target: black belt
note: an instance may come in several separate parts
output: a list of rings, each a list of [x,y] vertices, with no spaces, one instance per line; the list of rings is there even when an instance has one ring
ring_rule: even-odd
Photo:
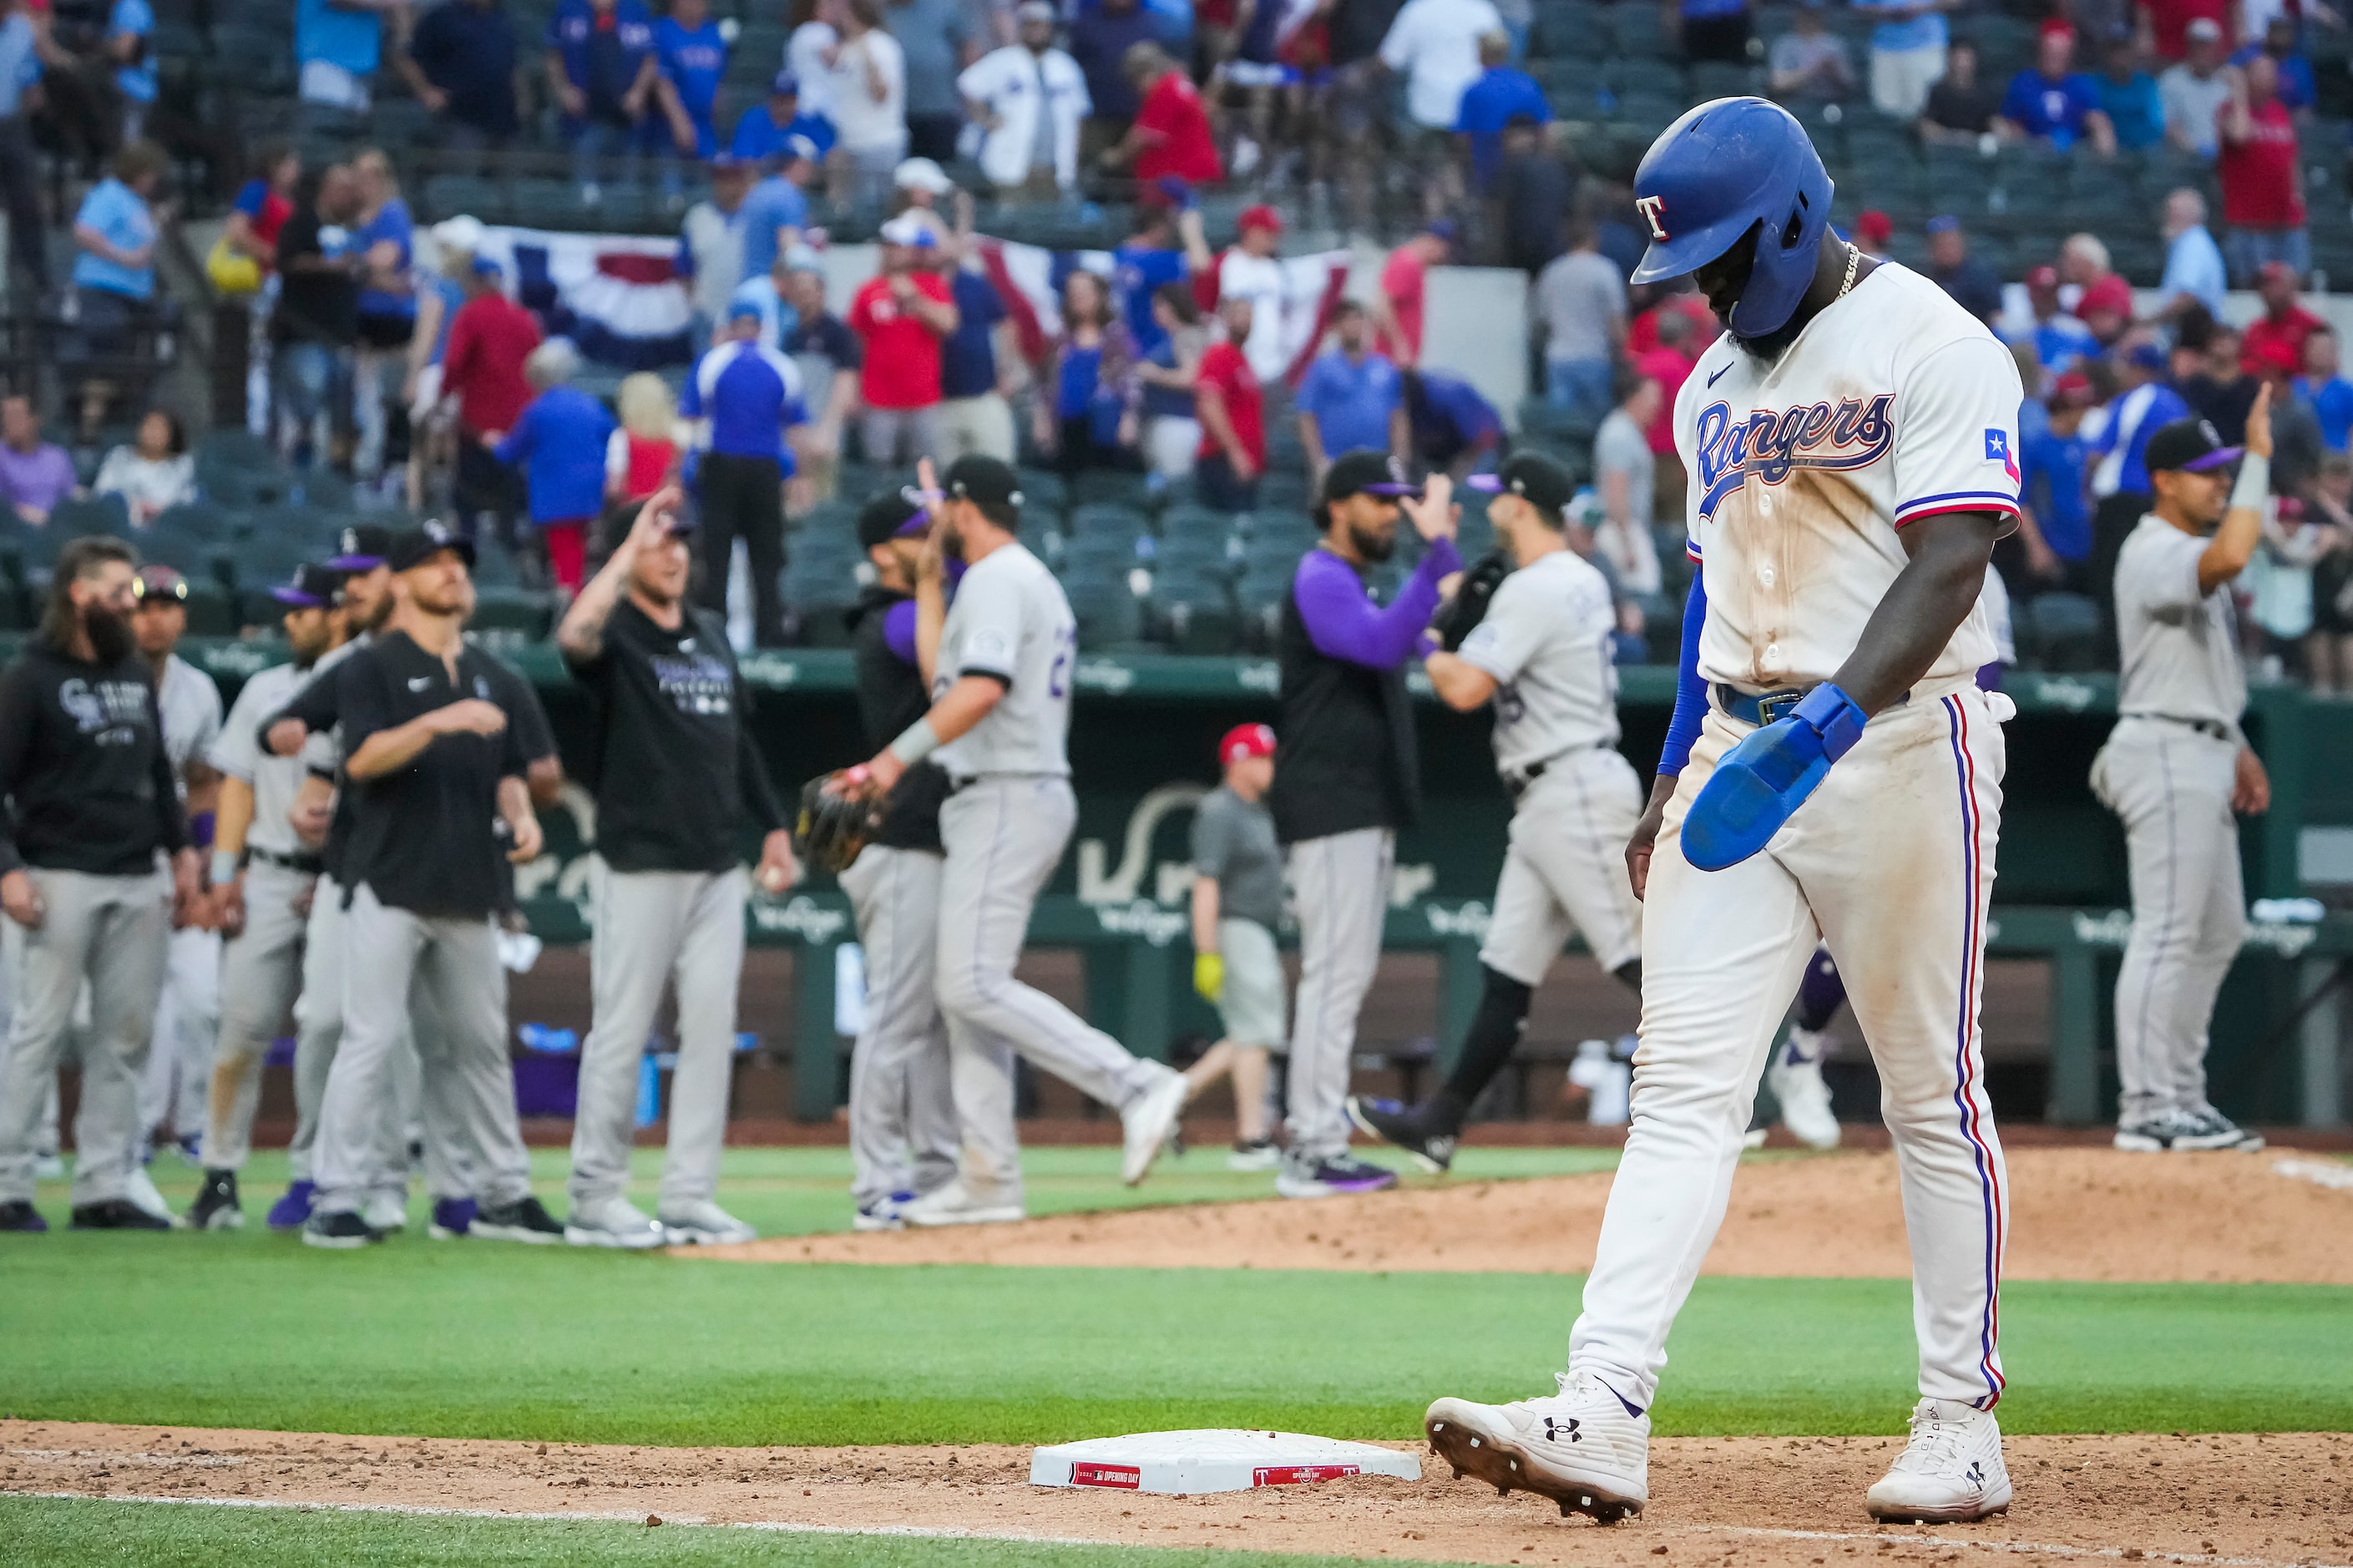
[[[2213,739],[2227,742],[2233,738],[2230,727],[2217,721],[2158,713],[2141,712],[2122,715],[2126,718],[2154,721],[2189,729]]]
[[[1501,773],[1501,780],[1512,800],[1516,803],[1533,784],[1546,773],[1551,766],[1577,752],[1598,749],[1606,742],[1597,742],[1581,746],[1570,747],[1547,758],[1540,760],[1514,773]]]
[[[248,847],[247,855],[249,861],[307,875],[319,875],[323,869],[323,858],[316,854],[286,855],[254,847]]]
[[[1733,720],[1762,727],[1784,718],[1812,689],[1811,686],[1785,688],[1753,695],[1727,683],[1715,683],[1712,689],[1717,707]],[[1887,706],[1892,708],[1907,702],[1911,692],[1906,690]]]

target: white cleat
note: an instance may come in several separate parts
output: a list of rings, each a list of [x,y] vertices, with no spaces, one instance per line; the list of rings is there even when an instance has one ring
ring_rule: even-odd
[[[1775,1050],[1766,1073],[1767,1083],[1780,1108],[1781,1121],[1798,1140],[1815,1150],[1837,1148],[1841,1131],[1832,1110],[1831,1097],[1821,1071],[1821,1061],[1831,1042],[1823,1034],[1792,1026],[1787,1042]]]
[[[1182,1075],[1169,1070],[1159,1082],[1129,1103],[1121,1113],[1125,1136],[1121,1179],[1129,1186],[1140,1184],[1165,1147],[1189,1096],[1190,1084]]]
[[[906,1226],[923,1227],[1012,1223],[1026,1218],[1026,1209],[1018,1194],[968,1189],[960,1176],[913,1200],[900,1209],[900,1216]]]
[[[407,1206],[405,1197],[379,1192],[364,1199],[360,1212],[364,1222],[373,1229],[385,1236],[401,1234],[405,1229],[407,1213]]]
[[[659,1205],[657,1224],[670,1245],[732,1245],[757,1240],[756,1230],[708,1199],[677,1201]]]
[[[1922,1398],[1912,1413],[1910,1443],[1887,1473],[1867,1494],[1868,1510],[1874,1519],[1895,1522],[1965,1522],[2008,1511],[2013,1491],[2003,1461],[1996,1416],[1959,1401]]]
[[[134,1206],[151,1215],[176,1224],[177,1218],[159,1192],[144,1167],[133,1166],[125,1184],[123,1197]]]
[[[1647,1447],[1651,1426],[1647,1414],[1634,1411],[1610,1387],[1588,1374],[1561,1374],[1556,1394],[1497,1406],[1443,1397],[1428,1407],[1424,1427],[1434,1452],[1451,1465],[1457,1478],[1471,1474],[1506,1493],[1517,1488],[1555,1500],[1564,1516],[1581,1513],[1607,1525],[1638,1514],[1647,1502]]]
[[[665,1227],[620,1195],[615,1195],[600,1201],[570,1206],[564,1227],[564,1240],[571,1246],[627,1249],[650,1248],[665,1245],[669,1239]]]

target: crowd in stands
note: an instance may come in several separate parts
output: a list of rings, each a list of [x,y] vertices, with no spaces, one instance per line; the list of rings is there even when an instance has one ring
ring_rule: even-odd
[[[1514,439],[1556,449],[1589,479],[1581,537],[1619,587],[1624,657],[1662,658],[1680,616],[1682,476],[1671,433],[1674,395],[1718,325],[1688,289],[1627,287],[1646,237],[1624,183],[1649,134],[1697,98],[1755,89],[1800,115],[1834,166],[1841,230],[1927,274],[2016,347],[2030,392],[2020,446],[2031,519],[1999,561],[2022,659],[2063,668],[2102,661],[2106,567],[2139,486],[2135,443],[2179,405],[2233,434],[2258,384],[2275,387],[2281,503],[2244,607],[2250,658],[2329,688],[2353,687],[2353,399],[2331,331],[2297,301],[2353,236],[2353,212],[2331,179],[2353,81],[2336,14],[2268,0],[2070,0],[2010,11],[1946,1],[1326,0],[1312,6],[1249,0],[293,0],[270,46],[293,116],[223,143],[174,92],[176,50],[244,48],[243,21],[140,0],[0,0],[0,168],[13,300],[43,301],[55,374],[7,363],[0,492],[25,530],[81,494],[120,496],[129,527],[152,528],[210,500],[181,422],[132,371],[173,309],[158,268],[187,207],[221,215],[191,273],[211,302],[212,420],[259,434],[286,474],[325,474],[339,503],[450,513],[512,552],[522,588],[569,592],[597,559],[600,515],[681,475],[701,491],[707,584],[758,643],[826,635],[804,601],[831,593],[841,510],[923,458],[1012,458],[1078,509],[1120,512],[1115,546],[1149,564],[1178,526],[1211,533],[1245,644],[1254,545],[1342,451],[1367,447],[1460,474],[1493,464]],[[477,217],[439,196],[519,189],[560,184],[542,226],[671,230],[692,317],[688,360],[625,380],[551,332]],[[1428,272],[1466,261],[1528,274],[1531,397],[1510,416],[1424,351]],[[1287,254],[1351,239],[1380,255],[1304,351],[1284,333]],[[1051,310],[1018,299],[982,241],[1055,211],[1090,237],[1057,249]],[[828,247],[872,238],[878,274],[830,298]],[[2259,289],[2266,314],[2242,331],[2222,324],[2228,289]]]

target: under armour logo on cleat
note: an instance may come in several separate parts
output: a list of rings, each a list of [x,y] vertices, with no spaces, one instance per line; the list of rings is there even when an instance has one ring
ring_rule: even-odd
[[[1546,1415],[1545,1436],[1549,1441],[1566,1441],[1571,1443],[1581,1441],[1580,1422],[1575,1418],[1561,1422]]]
[[[1975,1488],[1982,1489],[1987,1484],[1982,1461],[1972,1461],[1965,1474],[1965,1479]]]

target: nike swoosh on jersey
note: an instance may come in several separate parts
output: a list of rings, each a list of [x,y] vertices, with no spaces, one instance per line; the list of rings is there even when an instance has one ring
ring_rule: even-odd
[[[1711,388],[1717,380],[1732,367],[1727,363],[1721,366],[1707,377],[1704,385]]]

